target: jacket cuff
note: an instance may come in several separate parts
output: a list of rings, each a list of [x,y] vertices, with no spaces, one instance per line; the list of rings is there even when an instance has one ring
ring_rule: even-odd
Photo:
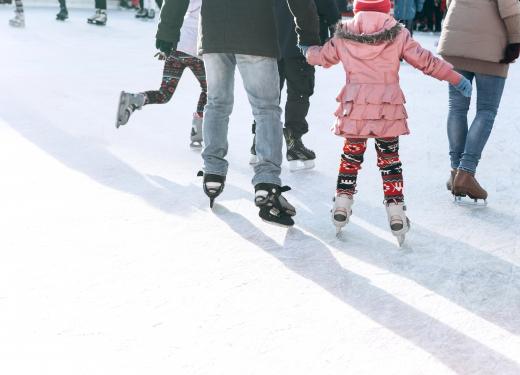
[[[508,36],[508,43],[511,44],[520,43],[520,14],[516,15],[505,18],[504,21],[507,30]]]

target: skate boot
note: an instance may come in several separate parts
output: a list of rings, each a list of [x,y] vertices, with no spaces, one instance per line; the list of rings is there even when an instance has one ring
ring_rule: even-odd
[[[139,18],[144,19],[148,17],[148,10],[143,8],[144,9],[140,9],[135,15],[135,18]]]
[[[281,194],[291,189],[287,186],[281,187],[277,185],[268,183],[260,183],[255,186],[255,205],[260,208],[259,215],[263,221],[284,227],[289,227],[294,225],[294,222],[292,218],[296,213],[295,209]]]
[[[190,137],[191,142],[190,145],[191,148],[200,149],[202,146],[203,137],[202,133],[203,117],[197,114],[199,113],[194,113],[193,116],[191,132]]]
[[[140,110],[145,103],[146,98],[144,94],[141,93],[137,94],[133,94],[122,91],[120,95],[120,100],[119,100],[117,116],[116,121],[116,128],[118,128],[122,125],[126,125],[132,113],[136,110]]]
[[[106,10],[100,9],[96,9],[96,13],[92,16],[87,19],[88,23],[102,26],[106,25],[107,19],[107,15]]]
[[[25,26],[25,20],[24,13],[20,12],[15,12],[15,16],[14,18],[9,20],[9,25],[13,27],[20,28],[24,28]]]
[[[456,169],[452,169],[450,173],[450,176],[446,183],[447,190],[452,191],[453,191],[453,181],[455,177],[457,171]]]
[[[472,174],[468,172],[458,169],[453,182],[453,192],[455,199],[455,203],[466,204],[461,198],[467,196],[474,201],[469,204],[478,205],[484,205],[488,204],[486,200],[488,195],[486,190],[482,188],[478,182]],[[484,201],[479,203],[479,200]]]
[[[393,235],[397,238],[400,247],[404,242],[406,233],[408,232],[411,224],[405,213],[406,209],[404,202],[386,202],[385,206],[387,213],[389,224]]]
[[[315,153],[311,150],[306,148],[303,143],[300,136],[295,135],[290,129],[284,128],[283,132],[285,137],[287,147],[287,151],[286,155],[289,162],[291,171],[295,171],[314,168],[314,160],[316,157]]]
[[[226,176],[217,175],[215,174],[206,174],[200,170],[196,176],[203,177],[203,189],[205,193],[210,199],[210,208],[213,208],[215,198],[217,198],[222,192],[224,188],[225,184]]]
[[[153,9],[149,9],[148,11],[147,18],[150,19],[154,19],[155,17],[155,10]]]
[[[353,196],[345,194],[336,194],[334,200],[334,205],[331,211],[332,215],[332,219],[333,223],[336,228],[336,234],[340,233],[342,228],[349,222],[349,219],[352,214]]]
[[[249,163],[250,165],[254,165],[258,163],[258,158],[256,152],[256,148],[255,144],[256,140],[256,122],[253,122],[252,126],[253,142],[250,150],[250,154],[251,154]]]
[[[56,20],[63,21],[67,19],[68,19],[68,11],[66,7],[60,7],[60,11],[59,12],[56,16]]]

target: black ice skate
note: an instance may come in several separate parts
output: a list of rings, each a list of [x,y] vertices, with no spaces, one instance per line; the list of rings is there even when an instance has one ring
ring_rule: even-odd
[[[275,184],[263,183],[255,185],[255,205],[260,208],[259,215],[263,221],[284,227],[289,227],[295,225],[292,216],[296,215],[296,210],[281,194],[291,189],[287,186],[281,187]]]
[[[190,147],[193,149],[201,149],[202,147],[203,136],[202,133],[203,118],[199,115],[196,113],[193,114],[192,126],[190,136],[191,144],[190,142]]]
[[[132,113],[136,110],[140,110],[143,106],[146,99],[144,94],[133,94],[122,91],[120,95],[116,120],[116,128],[118,128],[122,125],[126,125]]]
[[[315,153],[311,150],[305,147],[301,139],[301,136],[295,135],[290,129],[284,128],[283,132],[285,137],[287,147],[287,151],[286,155],[290,166],[290,170],[294,172],[295,171],[315,168],[314,160],[316,157]]]
[[[203,189],[206,194],[210,200],[210,208],[213,208],[215,198],[216,198],[221,194],[224,189],[225,185],[226,176],[217,175],[213,174],[206,174],[201,171],[199,171],[197,175],[200,177],[203,177]]]
[[[410,221],[406,215],[406,207],[404,202],[387,202],[385,206],[389,223],[392,233],[397,239],[400,247],[404,242],[406,233],[409,231],[411,225]]]
[[[66,7],[60,6],[60,11],[58,12],[56,16],[56,20],[63,21],[67,19],[68,19],[68,11]]]
[[[107,21],[107,15],[106,10],[100,9],[96,9],[96,13],[92,16],[87,19],[87,23],[97,25],[101,26],[105,26]]]

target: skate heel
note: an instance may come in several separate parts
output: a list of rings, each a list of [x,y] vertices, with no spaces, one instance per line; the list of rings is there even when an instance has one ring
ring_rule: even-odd
[[[333,224],[336,228],[336,233],[337,235],[341,232],[342,228],[348,224],[349,219],[352,214],[353,197],[351,195],[343,194],[338,194],[333,199],[334,204],[331,211]]]
[[[292,217],[297,213],[295,209],[281,194],[291,189],[287,186],[281,187],[277,185],[266,183],[260,183],[255,186],[255,205],[260,208],[259,215],[262,220],[268,223],[284,227],[290,227],[294,225],[294,221]]]
[[[259,160],[258,159],[257,155],[253,155],[253,153],[250,157],[249,162],[250,165],[254,165],[258,163]]]
[[[224,176],[213,174],[206,174],[200,170],[196,176],[203,177],[203,190],[210,200],[210,208],[213,208],[214,202],[217,197],[223,192],[225,184],[226,177]]]
[[[404,202],[387,202],[385,205],[386,210],[389,224],[392,233],[396,238],[398,242],[399,246],[402,246],[405,240],[405,235],[409,230],[411,225],[409,220],[405,213],[406,209]]]

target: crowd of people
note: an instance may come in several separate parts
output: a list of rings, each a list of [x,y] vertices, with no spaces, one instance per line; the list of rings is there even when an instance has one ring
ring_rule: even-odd
[[[282,146],[285,138],[288,162],[302,162],[304,168],[310,168],[316,155],[303,144],[302,138],[308,131],[307,115],[314,90],[315,66],[328,67],[341,63],[345,70],[345,83],[337,97],[338,104],[333,128],[336,135],[344,139],[331,218],[338,232],[349,222],[357,186],[357,179],[369,138],[374,138],[378,165],[382,178],[384,202],[391,231],[402,244],[411,224],[406,214],[402,165],[399,156],[399,137],[410,133],[404,95],[400,86],[399,71],[402,63],[406,63],[430,76],[449,83],[449,96],[447,124],[451,170],[447,186],[457,200],[466,196],[477,202],[487,200],[487,193],[475,178],[477,167],[497,114],[509,67],[520,56],[520,2],[516,0],[394,0],[355,0],[351,2],[332,0],[229,0],[224,7],[220,0],[166,0],[162,9],[155,44],[165,62],[160,88],[139,93],[121,93],[117,114],[116,127],[127,124],[133,112],[149,104],[169,102],[186,67],[192,70],[201,87],[190,133],[192,146],[202,146],[203,171],[203,189],[210,199],[210,206],[224,190],[228,168],[226,157],[228,149],[227,131],[234,100],[234,77],[237,67],[254,115],[251,153],[254,173],[255,204],[263,221],[292,227],[296,210],[282,194],[290,189],[281,182]],[[428,31],[441,32],[437,56],[422,47],[411,35],[422,23]],[[477,90],[477,110],[471,125],[467,118],[473,92],[473,81]],[[283,122],[280,95],[284,87],[288,90]],[[341,23],[341,13],[353,12],[353,17]]]

